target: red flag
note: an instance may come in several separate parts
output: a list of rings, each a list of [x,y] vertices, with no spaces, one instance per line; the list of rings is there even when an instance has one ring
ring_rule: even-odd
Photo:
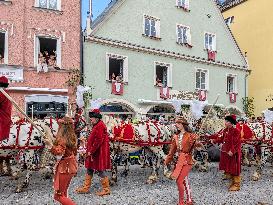
[[[205,101],[207,99],[207,95],[206,90],[199,90],[199,101]]]
[[[169,97],[169,87],[163,87],[165,88],[161,87],[160,88],[160,98],[164,99],[168,99]]]
[[[123,88],[124,84],[119,82],[112,82],[112,94],[117,95],[123,95]]]

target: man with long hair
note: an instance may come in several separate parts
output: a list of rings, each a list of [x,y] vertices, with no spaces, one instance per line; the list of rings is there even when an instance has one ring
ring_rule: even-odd
[[[110,195],[110,189],[109,180],[105,172],[107,169],[111,169],[110,150],[109,139],[106,127],[102,120],[102,116],[97,108],[89,112],[90,121],[93,126],[92,130],[88,138],[87,143],[86,151],[87,155],[85,162],[85,167],[87,168],[87,172],[85,176],[85,180],[83,186],[76,189],[76,193],[89,193],[89,191],[94,173],[96,171],[101,179],[101,183],[103,188],[102,191],[95,193],[99,196]]]
[[[11,122],[11,118],[12,104],[6,96],[0,92],[0,141],[10,138],[9,137]],[[1,76],[0,79],[0,88],[6,89],[9,85],[8,79],[5,76]]]
[[[46,145],[57,158],[57,162],[55,166],[54,181],[54,199],[61,203],[63,205],[77,205],[68,197],[67,192],[69,186],[72,178],[74,177],[77,172],[78,166],[76,158],[77,148],[77,138],[75,134],[74,127],[74,123],[71,117],[66,116],[63,118],[58,120],[59,128],[54,144],[50,139],[44,140]]]

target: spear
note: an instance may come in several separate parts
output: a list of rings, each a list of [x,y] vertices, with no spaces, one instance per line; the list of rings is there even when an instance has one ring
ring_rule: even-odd
[[[219,98],[220,94],[218,94],[213,104],[210,108],[208,113],[205,119],[202,123],[199,129],[199,133],[203,128],[203,127],[209,116],[209,115],[211,112],[213,108],[216,104]]]

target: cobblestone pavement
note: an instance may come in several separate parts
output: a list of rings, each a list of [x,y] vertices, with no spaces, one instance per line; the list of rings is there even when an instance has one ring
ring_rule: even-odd
[[[161,175],[159,183],[150,185],[144,183],[151,170],[148,168],[143,169],[138,166],[131,166],[129,176],[126,178],[119,177],[119,181],[117,185],[112,188],[112,194],[103,198],[99,198],[94,193],[100,186],[98,176],[95,177],[90,194],[82,195],[78,195],[73,192],[75,188],[81,184],[84,176],[84,170],[82,167],[78,174],[72,181],[69,192],[72,199],[79,205],[166,205],[176,205],[178,195],[175,182],[164,178]],[[190,180],[195,204],[199,205],[256,205],[260,204],[273,205],[273,167],[268,167],[265,171],[261,180],[255,183],[249,179],[254,168],[243,167],[243,178],[241,191],[234,193],[227,192],[228,182],[221,181],[221,173],[218,171],[217,164],[211,164],[209,172],[205,173],[201,173],[193,170],[190,175]],[[15,182],[6,177],[0,177],[0,204],[19,205],[53,205],[55,204],[52,198],[52,185],[51,180],[44,180],[35,172],[27,192],[18,194],[14,193],[15,187]]]

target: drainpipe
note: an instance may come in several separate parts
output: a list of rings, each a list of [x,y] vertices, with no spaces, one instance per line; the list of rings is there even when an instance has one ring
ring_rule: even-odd
[[[82,22],[83,22],[82,19],[82,0],[80,0],[80,73],[82,74],[84,73],[83,58],[83,37]]]
[[[247,73],[246,72],[244,81],[245,91],[245,96],[244,96],[246,99],[247,95],[247,77],[251,74],[249,73],[251,72]],[[247,56],[247,52],[245,52],[245,57],[244,55],[247,66],[247,69],[249,69],[249,64]]]

